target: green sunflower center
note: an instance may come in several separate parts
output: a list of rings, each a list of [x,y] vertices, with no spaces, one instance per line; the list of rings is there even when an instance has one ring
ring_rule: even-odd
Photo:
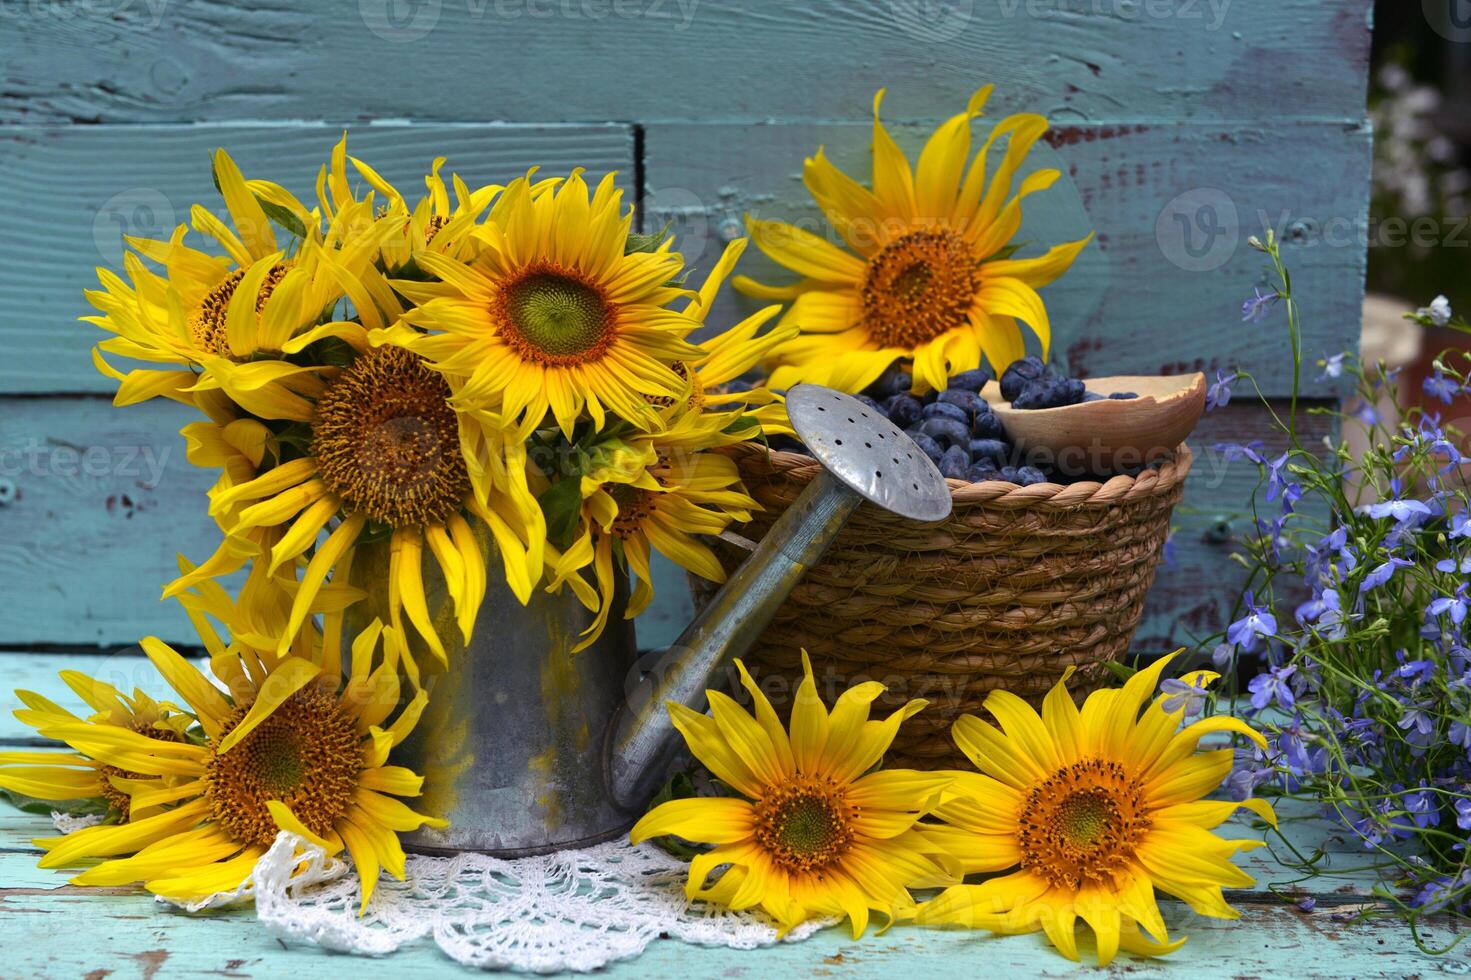
[[[801,874],[819,872],[839,859],[853,843],[854,833],[852,819],[856,811],[846,800],[841,788],[832,782],[799,777],[794,784],[774,788],[756,803],[754,810],[754,838],[768,853],[774,863],[792,873]]]
[[[332,695],[310,687],[294,694],[227,752],[211,756],[206,769],[206,793],[214,818],[236,842],[270,845],[278,830],[266,806],[267,801],[280,800],[314,833],[325,836],[350,806],[363,764],[359,737],[353,722]],[[223,726],[222,735],[229,733],[245,716],[249,706],[241,706]]]
[[[384,346],[360,355],[329,387],[318,401],[312,425],[312,451],[318,462],[319,475],[326,487],[340,498],[348,512],[362,511],[375,521],[391,527],[418,527],[442,523],[460,508],[470,488],[469,474],[460,449],[457,417],[449,402],[451,392],[445,380],[426,366],[419,356],[400,348]]]
[[[601,357],[611,342],[614,330],[614,314],[602,291],[572,272],[547,268],[530,271],[504,286],[496,301],[496,312],[503,336],[509,345],[525,359],[558,365],[585,363]]]
[[[916,231],[888,243],[869,261],[861,291],[864,327],[871,339],[883,346],[914,348],[966,323],[979,287],[978,265],[966,241],[950,231]]]
[[[1116,762],[1088,759],[1059,770],[1032,788],[1018,818],[1018,841],[1023,855],[1021,867],[1032,870],[1060,887],[1075,889],[1087,882],[1108,883],[1128,866],[1152,823],[1138,781]]]

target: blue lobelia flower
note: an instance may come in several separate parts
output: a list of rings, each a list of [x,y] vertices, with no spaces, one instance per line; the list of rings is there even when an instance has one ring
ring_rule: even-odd
[[[1285,710],[1292,710],[1295,703],[1295,697],[1289,683],[1291,676],[1296,670],[1295,666],[1273,667],[1268,671],[1253,678],[1249,683],[1248,687],[1251,693],[1252,706],[1258,710],[1265,709],[1274,701]]]
[[[1452,538],[1462,538],[1471,537],[1471,511],[1463,510],[1455,515],[1452,519],[1452,527],[1448,535]]]
[[[1337,379],[1342,377],[1344,367],[1343,363],[1347,354],[1344,352],[1330,356],[1325,353],[1324,360],[1320,362],[1323,367],[1323,371],[1318,380]]]
[[[1471,799],[1462,798],[1455,800],[1454,804],[1457,826],[1463,830],[1471,830]]]
[[[1232,396],[1232,387],[1239,377],[1238,373],[1234,370],[1229,374],[1218,368],[1215,373],[1215,380],[1208,388],[1206,398],[1206,411],[1213,411],[1224,407],[1229,404]]]
[[[1190,685],[1180,678],[1167,678],[1160,683],[1160,691],[1168,696],[1162,703],[1163,710],[1171,713],[1183,709],[1185,718],[1193,718],[1203,712],[1207,697],[1203,679],[1197,678],[1196,683]]]
[[[1427,605],[1425,610],[1427,619],[1448,614],[1452,622],[1458,627],[1466,621],[1469,600],[1467,594],[1468,582],[1462,580],[1453,596],[1442,596],[1433,600]]]
[[[1389,581],[1397,569],[1414,565],[1411,561],[1391,556],[1387,561],[1370,570],[1361,583],[1359,588],[1360,594],[1366,593],[1383,585]]]
[[[1277,622],[1275,617],[1267,606],[1257,606],[1253,591],[1248,591],[1244,600],[1248,608],[1247,614],[1229,626],[1227,632],[1227,641],[1246,652],[1251,652],[1256,648],[1259,637],[1273,638],[1277,631]]]
[[[1461,391],[1461,383],[1456,379],[1445,375],[1440,370],[1436,370],[1432,376],[1426,377],[1422,384],[1422,388],[1426,395],[1436,398],[1448,405],[1452,403],[1454,399]]]
[[[1398,478],[1391,480],[1390,488],[1391,496],[1385,500],[1360,507],[1358,511],[1376,519],[1392,518],[1399,524],[1410,522],[1416,523],[1433,514],[1432,508],[1426,503],[1416,499],[1403,497],[1404,491]]]
[[[1242,303],[1242,322],[1259,323],[1265,318],[1271,307],[1280,297],[1276,291],[1264,292],[1259,287],[1253,286],[1253,296]]]

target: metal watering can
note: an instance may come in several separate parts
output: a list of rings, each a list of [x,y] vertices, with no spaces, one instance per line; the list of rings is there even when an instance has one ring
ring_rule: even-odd
[[[787,406],[793,427],[825,470],[810,483],[686,630],[646,671],[640,670],[631,624],[613,609],[607,629],[594,645],[574,655],[569,652],[590,616],[573,596],[538,593],[526,607],[492,581],[469,647],[451,651],[449,671],[432,678],[430,705],[413,736],[402,746],[403,762],[425,776],[425,792],[416,809],[450,819],[447,830],[422,830],[404,838],[409,850],[432,853],[474,851],[510,857],[585,846],[620,835],[643,813],[683,743],[665,711],[666,700],[704,710],[706,689],[720,667],[752,646],[798,581],[820,559],[863,499],[914,521],[938,521],[951,513],[950,491],[934,464],[900,429],[858,400],[827,388],[803,384],[788,391]],[[435,620],[449,620],[448,608],[439,609]]]

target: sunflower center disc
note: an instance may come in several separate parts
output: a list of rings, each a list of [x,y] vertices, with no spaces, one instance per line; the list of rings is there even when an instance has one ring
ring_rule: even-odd
[[[862,290],[863,322],[869,337],[881,346],[915,347],[966,323],[978,288],[977,264],[965,240],[949,231],[916,231],[889,243],[869,262]]]
[[[349,807],[363,763],[355,725],[330,694],[310,687],[294,694],[227,752],[211,756],[206,769],[206,795],[218,824],[237,842],[270,845],[278,830],[265,804],[278,799],[312,832],[324,836]],[[241,706],[223,726],[222,734],[228,734],[245,717],[249,706]]]
[[[546,363],[566,365],[586,362],[601,356],[611,338],[613,315],[601,292],[571,275],[544,269],[524,275],[503,289],[498,299],[500,318],[508,343],[524,357]]]
[[[1018,834],[1023,868],[1034,871],[1061,887],[1076,889],[1086,882],[1106,883],[1125,870],[1151,823],[1137,782],[1118,763],[1086,759],[1063,768],[1032,788],[1021,811]]]
[[[775,863],[791,872],[802,873],[820,870],[839,858],[853,842],[854,834],[849,818],[850,808],[837,788],[815,782],[804,781],[796,785],[774,789],[757,803],[755,809],[755,840],[766,849]]]
[[[229,303],[245,274],[243,268],[231,274],[210,290],[201,301],[199,308],[190,315],[188,322],[191,337],[198,349],[210,354],[233,359],[227,338],[226,321]],[[277,286],[287,273],[285,265],[275,265],[264,277],[256,301],[255,313],[259,314]]]
[[[312,451],[318,462],[320,478],[350,512],[361,511],[376,521],[394,528],[440,524],[460,508],[471,483],[460,449],[457,418],[448,401],[451,393],[445,380],[427,367],[418,356],[400,348],[384,346],[365,352],[334,381],[318,402],[313,423]]]

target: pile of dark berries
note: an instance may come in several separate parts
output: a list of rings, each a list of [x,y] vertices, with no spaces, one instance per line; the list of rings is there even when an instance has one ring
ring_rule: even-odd
[[[1001,396],[1015,408],[1027,410],[1060,407],[1090,401],[1109,399],[1120,400],[1138,397],[1134,392],[1118,392],[1105,396],[1096,392],[1088,392],[1082,380],[1061,375],[1034,356],[1028,356],[1011,364],[1003,374],[1000,383]]]
[[[1001,422],[978,392],[988,383],[994,383],[992,373],[982,367],[950,377],[946,391],[916,395],[911,392],[912,377],[896,363],[857,398],[885,414],[897,426],[905,431],[937,465],[944,477],[973,482],[1000,480],[1024,486],[1050,481],[1047,473],[1037,466],[1028,465],[1008,439]]]
[[[992,372],[982,367],[950,377],[946,391],[912,394],[912,376],[896,363],[856,397],[905,431],[935,463],[944,477],[972,482],[1003,481],[1025,486],[1048,482],[1067,482],[1045,466],[1024,456],[1009,440],[1000,420],[980,393],[986,384],[995,382]],[[1002,397],[1023,410],[1063,406],[1105,397],[1086,389],[1083,381],[1061,375],[1032,355],[1009,365],[999,382]],[[773,448],[804,450],[794,439],[773,439]],[[1117,393],[1106,397],[1117,399],[1138,397],[1132,393]]]

